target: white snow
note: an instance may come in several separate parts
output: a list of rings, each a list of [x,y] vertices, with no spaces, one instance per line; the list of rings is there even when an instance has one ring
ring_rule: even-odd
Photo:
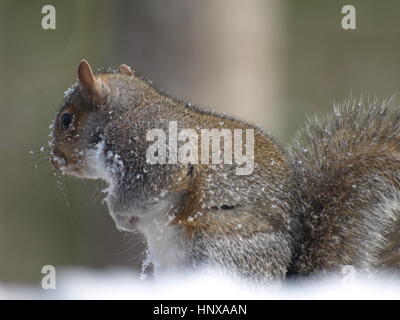
[[[65,91],[64,92],[64,98],[68,97],[75,89],[76,88],[78,84],[76,83],[74,84],[69,88]]]
[[[349,281],[344,278],[331,279],[311,285],[280,287],[276,285],[262,288],[235,282],[218,274],[205,273],[194,275],[188,275],[182,274],[160,278],[156,280],[152,278],[143,280],[139,274],[127,269],[112,269],[101,271],[97,271],[86,269],[57,269],[56,290],[44,290],[38,285],[32,285],[0,284],[0,299],[143,299],[183,299],[187,300],[194,299],[277,299],[400,299],[400,282],[380,278],[372,279],[362,278]]]

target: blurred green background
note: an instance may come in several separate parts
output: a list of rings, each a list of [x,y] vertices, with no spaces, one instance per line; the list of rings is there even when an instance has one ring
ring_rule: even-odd
[[[123,266],[139,270],[145,246],[140,235],[119,233],[101,200],[102,183],[56,176],[39,148],[47,145],[50,122],[61,104],[64,91],[75,82],[77,64],[84,57],[96,68],[104,66],[116,67],[123,63],[130,65],[139,73],[176,96],[194,103],[237,115],[264,126],[284,144],[309,114],[325,112],[332,101],[340,101],[351,94],[370,94],[385,97],[399,92],[400,78],[400,2],[368,0],[337,1],[319,0],[231,0],[215,1],[171,0],[124,1],[90,0],[50,1],[28,0],[24,1],[0,0],[0,127],[1,139],[0,178],[0,282],[38,282],[41,278],[41,267],[45,265],[99,268]],[[356,7],[357,30],[341,29],[341,9],[346,3]],[[56,30],[42,30],[41,25],[41,7],[50,3],[56,7]]]

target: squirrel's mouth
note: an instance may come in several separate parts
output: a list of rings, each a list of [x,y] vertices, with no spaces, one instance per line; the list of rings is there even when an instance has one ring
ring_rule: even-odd
[[[98,175],[97,175],[96,171],[91,169],[90,166],[85,165],[81,165],[69,164],[67,165],[59,168],[63,173],[83,179],[99,179]]]
[[[51,158],[51,163],[53,167],[59,170],[64,174],[75,176],[80,178],[84,178],[81,168],[76,165],[72,164],[68,164],[65,157],[59,153],[54,152],[53,156]]]
[[[72,165],[69,165],[61,169],[65,174],[66,174],[80,178],[87,178],[85,174],[83,173],[82,169],[76,166]]]
[[[52,156],[50,160],[53,167],[61,171],[62,173],[84,179],[96,179],[98,178],[95,171],[90,168],[86,163],[85,159],[81,159],[77,161],[72,161],[66,157],[63,153],[55,149]],[[74,160],[76,159],[71,159]]]
[[[135,230],[136,227],[138,222],[139,222],[139,218],[135,216],[125,216],[117,214],[112,216],[118,229],[124,231],[131,231]]]

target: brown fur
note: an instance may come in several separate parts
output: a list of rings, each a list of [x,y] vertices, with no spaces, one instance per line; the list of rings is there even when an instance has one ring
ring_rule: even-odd
[[[71,89],[56,120],[53,134],[54,156],[65,158],[65,164],[53,163],[58,167],[72,165],[78,173],[86,168],[85,150],[91,150],[101,141],[105,143],[103,157],[111,167],[117,156],[122,165],[112,172],[114,189],[107,202],[117,224],[127,218],[134,220],[129,214],[157,208],[160,194],[173,204],[164,214],[173,216],[167,228],[176,226],[180,250],[186,251],[184,265],[215,265],[229,272],[259,281],[281,280],[288,274],[305,275],[338,270],[349,263],[362,270],[393,269],[400,268],[400,192],[400,111],[388,103],[377,107],[375,102],[359,108],[355,101],[349,100],[326,117],[310,121],[299,133],[288,150],[283,149],[261,128],[234,118],[190,106],[163,93],[135,75],[125,64],[113,72],[94,75],[86,62],[82,62],[78,72],[80,83]],[[151,165],[146,162],[145,154],[149,144],[145,139],[146,132],[153,128],[167,129],[169,121],[177,121],[180,128],[192,128],[199,133],[201,129],[254,129],[254,172],[247,176],[236,176],[234,165],[217,166],[200,164]],[[64,131],[60,129],[60,119],[65,112],[75,115],[74,128]]]

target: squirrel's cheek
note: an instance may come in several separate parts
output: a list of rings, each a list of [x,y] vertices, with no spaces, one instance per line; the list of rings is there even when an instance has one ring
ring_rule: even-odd
[[[79,167],[80,168],[75,167],[79,172],[79,177],[87,179],[101,179],[102,177],[98,170],[94,167],[90,165],[86,164],[83,165]]]

